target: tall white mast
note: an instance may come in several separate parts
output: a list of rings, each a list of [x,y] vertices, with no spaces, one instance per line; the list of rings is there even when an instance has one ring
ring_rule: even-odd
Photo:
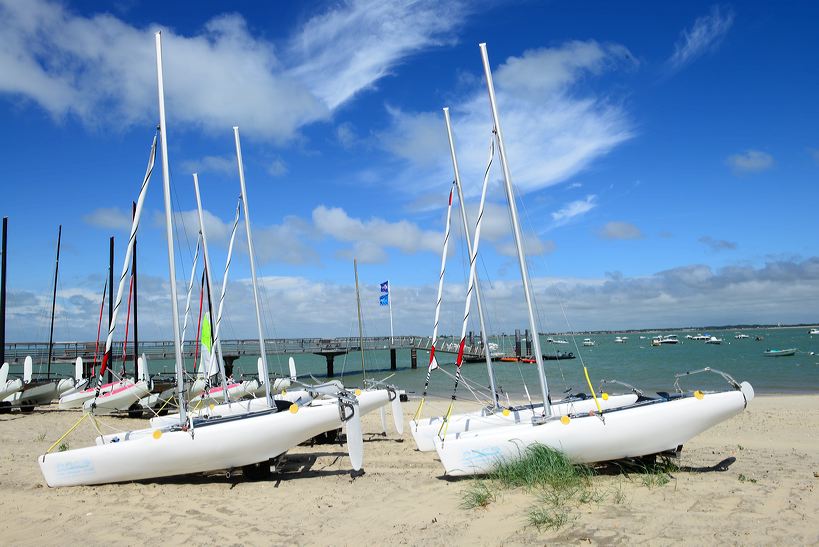
[[[180,332],[175,269],[175,261],[173,237],[173,223],[170,190],[170,182],[165,111],[162,59],[161,32],[156,32],[155,37],[158,95],[163,175],[163,183],[169,268],[169,274],[171,294],[172,318],[175,352],[177,383],[177,394],[179,406],[180,425],[185,425],[186,419],[186,413],[184,395],[184,367],[180,342]]]
[[[204,374],[206,381],[211,372],[212,362],[214,356],[218,357],[218,371],[221,378],[223,396],[226,403],[229,399],[224,362],[221,350],[221,340],[219,336],[219,329],[222,310],[227,282],[227,269],[229,266],[232,247],[233,237],[231,237],[231,244],[221,290],[217,318],[211,317],[212,326],[211,331],[215,347],[211,347],[211,362],[204,367]],[[194,172],[193,176],[202,244],[208,288],[210,288],[209,299],[214,291],[214,286],[212,282],[212,273],[207,242],[206,232],[203,217],[203,211],[199,187],[198,174]]]
[[[249,208],[247,198],[239,131],[238,125],[233,127],[240,180],[242,200],[244,204],[245,214],[244,216],[247,235],[248,249],[249,254],[253,288],[261,357],[263,370],[266,399],[269,407],[275,409],[276,407],[271,397],[268,367],[265,345],[262,326],[261,315],[254,255],[249,214]]]
[[[551,416],[549,389],[545,375],[538,331],[534,316],[531,291],[517,212],[516,204],[501,131],[495,97],[495,93],[489,61],[485,43],[480,43],[480,47],[494,125],[497,137],[500,158],[502,165],[506,193],[513,229],[514,238],[517,250],[520,271],[527,305],[530,331],[533,335],[533,345],[544,404],[544,416]]]
[[[468,255],[472,257],[472,244],[466,212],[464,199],[455,149],[448,106],[443,108],[454,174],[460,204],[462,224],[467,244]],[[488,342],[488,336],[485,324],[481,298],[480,285],[476,272],[474,281],[481,333],[482,340],[484,348],[486,364],[491,388],[494,408],[499,408],[498,397]]]

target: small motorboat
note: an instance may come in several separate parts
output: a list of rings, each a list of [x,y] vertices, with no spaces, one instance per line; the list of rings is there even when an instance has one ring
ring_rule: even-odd
[[[704,342],[707,344],[713,344],[717,345],[721,344],[723,340],[714,336],[712,336],[707,340]]]
[[[585,338],[583,341],[583,346],[587,347],[591,347],[595,346],[596,342],[593,340],[589,338]]]
[[[574,359],[575,357],[574,353],[570,352],[557,352],[552,354],[543,354],[542,356],[544,360],[561,360]]]
[[[819,328],[811,328],[809,332],[810,335],[819,335]]]
[[[793,356],[797,352],[797,348],[790,348],[788,349],[769,349],[764,352],[764,355],[768,357],[774,357]]]

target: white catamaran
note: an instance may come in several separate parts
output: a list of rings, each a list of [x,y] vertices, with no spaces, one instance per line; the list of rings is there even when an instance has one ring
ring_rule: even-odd
[[[289,404],[278,404],[267,394],[268,408],[262,411],[232,416],[203,419],[188,419],[184,402],[184,369],[181,347],[173,243],[173,222],[171,208],[162,66],[161,33],[156,33],[155,39],[166,227],[178,398],[181,402],[178,423],[160,428],[150,428],[112,439],[98,438],[95,446],[44,454],[38,457],[38,463],[48,486],[86,485],[136,480],[248,466],[270,460],[296,445],[328,429],[337,422],[343,422],[347,430],[347,441],[353,469],[360,469],[363,458],[363,449],[358,401],[349,393],[342,391],[337,394],[335,404],[301,407]],[[255,271],[251,262],[254,287],[256,283]],[[261,359],[265,359],[263,342]],[[252,237],[248,228],[248,241]]]
[[[537,412],[532,418],[516,424],[453,432],[442,437],[435,436],[432,442],[448,475],[465,475],[491,472],[499,463],[521,458],[529,445],[540,444],[549,446],[562,452],[574,462],[594,462],[649,455],[677,449],[691,438],[712,426],[742,411],[755,394],[747,382],[739,384],[727,375],[720,373],[732,386],[732,390],[720,392],[683,392],[669,396],[642,397],[622,405],[583,412],[550,404],[549,390],[544,371],[538,336],[534,336],[533,344],[544,405],[537,408]],[[516,208],[495,98],[494,88],[485,44],[480,44],[487,87],[503,172],[506,193],[528,312],[530,332],[537,332],[532,305],[532,297]]]

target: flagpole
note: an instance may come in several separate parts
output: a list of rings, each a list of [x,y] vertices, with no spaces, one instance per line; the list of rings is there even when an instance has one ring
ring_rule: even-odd
[[[392,348],[394,335],[393,330],[393,321],[392,308],[391,304],[392,300],[390,292],[390,287],[389,280],[387,280],[388,292],[387,294],[388,298],[388,302],[390,321],[390,344]]]

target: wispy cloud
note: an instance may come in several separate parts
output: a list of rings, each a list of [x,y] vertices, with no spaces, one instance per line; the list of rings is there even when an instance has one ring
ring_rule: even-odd
[[[631,223],[620,221],[612,221],[605,224],[599,232],[599,236],[604,239],[621,240],[641,239],[644,236],[638,227]]]
[[[597,195],[591,194],[584,199],[571,202],[559,210],[551,214],[553,220],[556,226],[561,226],[571,221],[575,218],[583,215],[595,208],[597,205]]]
[[[702,236],[697,240],[701,243],[705,245],[712,251],[716,252],[729,250],[733,250],[737,248],[737,243],[725,240],[716,239],[710,236]]]
[[[765,152],[757,150],[749,149],[747,151],[729,156],[726,161],[733,171],[737,174],[758,172],[766,170],[772,167],[774,163],[773,157],[769,154]]]
[[[610,97],[581,94],[575,86],[582,80],[621,68],[632,68],[637,64],[627,49],[617,44],[603,44],[593,41],[572,41],[556,47],[527,50],[521,55],[508,58],[493,70],[502,127],[513,179],[518,189],[525,193],[562,182],[584,169],[592,162],[633,136],[631,124],[624,110]],[[415,192],[427,191],[430,184],[448,180],[452,176],[442,112],[412,112],[390,107],[391,125],[379,135],[380,144],[403,162],[403,178],[393,176],[397,186]],[[488,111],[486,89],[477,78],[466,95],[452,99],[452,120],[460,166],[467,196],[478,196],[493,126]],[[481,65],[477,47],[474,52],[476,72]]]
[[[106,229],[121,230],[125,231],[130,230],[132,222],[131,212],[117,208],[99,208],[83,216],[83,221],[88,224],[96,227]]]
[[[287,164],[280,158],[276,158],[269,163],[266,170],[271,176],[275,177],[279,177],[285,175],[288,171]]]
[[[723,38],[732,26],[735,16],[733,10],[714,5],[709,14],[696,19],[692,27],[682,31],[680,38],[676,44],[675,49],[668,61],[669,67],[673,70],[679,69],[706,53],[714,51],[718,48]]]
[[[283,48],[252,34],[244,18],[236,13],[211,18],[198,33],[185,35],[163,28],[163,42],[168,110],[173,113],[172,123],[215,133],[238,123],[249,136],[280,142],[291,141],[303,125],[329,118],[333,111],[363,89],[371,87],[409,54],[452,40],[450,32],[462,22],[467,10],[456,1],[442,7],[428,0],[398,5],[370,0],[351,0],[335,4],[308,20],[285,39],[289,45]],[[62,4],[46,0],[20,2],[0,1],[0,34],[4,39],[0,58],[0,93],[30,99],[58,120],[72,115],[91,127],[103,125],[120,128],[156,122],[154,48],[153,32],[160,26],[137,27],[110,14],[81,16]]]
[[[186,160],[181,163],[181,167],[186,174],[196,173],[203,174],[238,174],[238,166],[235,156],[205,156],[198,159]]]

